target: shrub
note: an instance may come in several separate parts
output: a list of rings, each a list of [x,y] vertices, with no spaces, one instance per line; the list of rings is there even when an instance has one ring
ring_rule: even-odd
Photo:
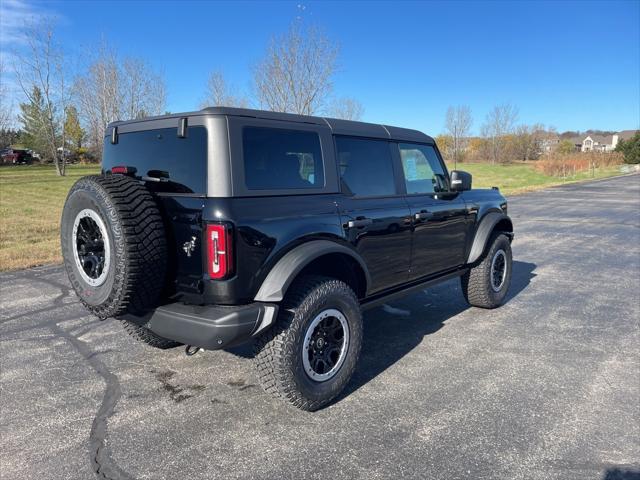
[[[635,164],[640,163],[640,131],[637,131],[634,136],[630,139],[625,141],[621,140],[616,147],[615,151],[623,154],[625,163],[630,164]]]
[[[622,164],[624,160],[623,155],[617,152],[611,153],[589,152],[579,153],[563,154],[557,153],[550,156],[543,160],[536,162],[535,168],[540,172],[546,175],[564,178],[574,176],[580,173],[587,172],[591,170],[609,166]]]

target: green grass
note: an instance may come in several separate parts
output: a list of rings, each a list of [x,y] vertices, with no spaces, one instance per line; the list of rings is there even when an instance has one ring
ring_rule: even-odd
[[[502,193],[506,195],[511,195],[558,185],[597,178],[604,178],[621,174],[619,166],[614,166],[596,169],[594,177],[590,172],[579,173],[565,179],[546,175],[537,171],[532,163],[520,163],[504,165],[494,165],[482,163],[459,163],[457,168],[473,175],[473,188],[489,188],[495,186],[499,187]],[[448,168],[452,171],[454,165],[450,164]]]
[[[67,194],[73,183],[82,176],[99,173],[99,166],[69,166],[65,177],[58,177],[53,166],[9,166],[0,168],[0,271],[12,270],[46,264],[61,262],[59,242],[59,224],[63,205]],[[564,180],[544,175],[536,171],[532,164],[497,165],[462,163],[457,168],[467,171],[473,175],[473,184],[475,188],[499,187],[504,194],[508,195],[575,181],[586,180],[592,178],[588,172]],[[596,171],[595,178],[602,178],[619,174],[619,167],[609,167]]]
[[[68,166],[66,177],[58,177],[52,165],[42,166],[10,166],[0,167],[0,271],[19,269],[44,264],[61,262],[59,239],[59,226],[62,209],[66,196],[73,183],[80,177],[100,172],[98,166]]]

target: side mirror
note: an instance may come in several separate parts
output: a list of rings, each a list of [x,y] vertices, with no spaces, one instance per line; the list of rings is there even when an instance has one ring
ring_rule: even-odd
[[[463,171],[453,170],[450,175],[451,183],[451,190],[458,192],[469,190],[471,190],[472,186],[472,175]]]

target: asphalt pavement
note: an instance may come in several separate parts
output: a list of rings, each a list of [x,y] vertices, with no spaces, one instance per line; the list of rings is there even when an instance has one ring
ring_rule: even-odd
[[[367,312],[362,359],[346,392],[330,406],[316,413],[301,412],[264,394],[258,385],[248,347],[186,356],[181,348],[162,352],[135,342],[116,321],[97,321],[80,306],[60,266],[43,267],[0,275],[0,471],[1,479],[166,479],[344,479],[349,478],[492,479],[640,479],[640,175],[550,189],[511,198],[509,208],[515,227],[513,280],[506,305],[492,312],[466,306],[457,279]]]

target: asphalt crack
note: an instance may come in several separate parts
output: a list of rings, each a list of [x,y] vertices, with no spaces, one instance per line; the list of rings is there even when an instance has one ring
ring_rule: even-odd
[[[105,353],[93,351],[89,345],[61,327],[57,321],[50,321],[41,326],[50,328],[55,335],[68,341],[99,376],[104,380],[106,385],[102,402],[92,422],[89,438],[89,454],[92,468],[98,478],[110,480],[134,480],[132,476],[121,468],[117,464],[112,458],[106,442],[108,420],[113,414],[116,406],[122,394],[120,383],[118,377],[108,369],[105,363],[101,361],[98,354]],[[41,282],[60,290],[60,294],[53,301],[53,309],[61,307],[64,299],[68,297],[71,291],[70,287],[58,282],[42,278],[35,275],[23,275],[34,281]]]

